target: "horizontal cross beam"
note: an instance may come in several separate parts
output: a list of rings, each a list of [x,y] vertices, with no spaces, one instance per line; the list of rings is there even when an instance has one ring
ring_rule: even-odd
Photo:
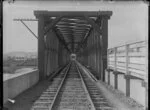
[[[76,16],[81,16],[85,15],[91,17],[95,17],[96,15],[96,17],[100,15],[111,16],[112,15],[112,11],[34,11],[34,15],[38,17],[39,16],[50,16],[54,17],[63,16],[71,17]]]
[[[38,21],[38,19],[27,19],[24,18],[20,19],[12,19],[15,21]]]
[[[71,52],[68,48],[65,41],[61,35],[57,33],[57,31],[58,30],[54,29],[53,30],[55,33],[60,42],[64,45],[67,50],[71,53]],[[60,36],[61,36],[61,37],[60,38]]]
[[[78,47],[76,51],[80,51],[78,49],[82,48],[84,44],[87,40],[90,35],[91,32],[93,28],[91,28],[82,40],[80,45]]]
[[[67,42],[66,44],[68,45],[72,43],[73,42]],[[80,44],[80,42],[74,42],[74,44]]]

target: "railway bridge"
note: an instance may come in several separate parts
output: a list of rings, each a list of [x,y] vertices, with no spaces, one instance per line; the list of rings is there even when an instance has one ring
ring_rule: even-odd
[[[113,15],[112,11],[55,11],[35,10],[34,14],[38,23],[38,69],[32,71],[27,74],[13,78],[4,82],[4,105],[5,105],[12,110],[29,110],[27,109],[36,110],[83,110],[131,110],[144,109],[148,108],[147,100],[148,92],[148,81],[147,58],[148,60],[147,51],[147,41],[143,41],[131,43],[108,49],[108,23]],[[14,99],[16,102],[13,104],[7,104],[9,103],[8,99]],[[22,19],[21,22],[25,21],[27,19]]]

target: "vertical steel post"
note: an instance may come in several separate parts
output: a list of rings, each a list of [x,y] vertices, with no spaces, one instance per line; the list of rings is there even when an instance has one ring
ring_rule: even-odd
[[[45,60],[45,54],[44,56],[45,50],[45,46],[44,42],[45,44],[44,39],[44,17],[41,16],[37,18],[39,19],[38,23],[38,62],[39,76],[39,80],[43,80],[45,78],[46,74],[44,70]]]
[[[98,38],[98,49],[99,57],[98,55],[99,59],[99,79],[102,79],[102,55],[101,50],[102,52],[101,45],[101,41],[100,43],[101,37],[100,39],[101,35],[99,35]]]
[[[105,75],[105,71],[107,68],[107,56],[108,42],[108,21],[109,17],[108,16],[104,16],[102,20],[103,21],[102,24],[102,44],[103,42],[102,47],[103,45],[102,49],[103,47],[102,51],[103,55],[102,53],[103,66],[102,70],[103,68],[102,73],[103,77],[102,75],[102,81],[105,81],[105,77],[104,73]]]
[[[98,58],[98,40],[97,42],[98,38],[97,40],[97,35],[95,36],[96,38],[96,45],[95,43],[96,47],[96,71],[98,75],[99,73],[98,68],[99,66],[99,65],[98,61],[99,63]]]

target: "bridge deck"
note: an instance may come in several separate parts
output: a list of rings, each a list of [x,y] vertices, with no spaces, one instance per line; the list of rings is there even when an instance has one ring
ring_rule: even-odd
[[[30,110],[33,105],[33,104],[41,95],[49,86],[51,83],[51,81],[47,79],[45,80],[40,82],[31,88],[17,96],[14,100],[17,101],[13,104],[9,103],[9,102],[5,104],[5,108],[6,107],[12,110]],[[119,97],[116,91],[116,93],[109,87],[103,83],[98,81],[93,83],[95,83],[95,84],[103,94],[108,100],[108,101],[112,102],[113,105],[120,110],[120,109],[122,110],[126,110],[128,109],[133,110],[137,110],[138,105],[132,106],[129,101],[129,103],[125,103],[128,101],[124,102],[126,101],[120,101],[123,99],[128,100],[130,100],[125,97],[120,95]],[[79,66],[83,69],[84,69],[81,65]]]

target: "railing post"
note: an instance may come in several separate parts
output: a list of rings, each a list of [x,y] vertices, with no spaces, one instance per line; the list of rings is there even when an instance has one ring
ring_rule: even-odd
[[[114,70],[117,71],[117,56],[116,55],[117,51],[117,47],[115,47],[114,50]]]
[[[146,50],[145,57],[145,68],[146,66],[145,71],[146,72],[145,79],[145,109],[148,110],[148,39],[145,43]]]
[[[109,69],[109,49],[107,49],[107,69]]]
[[[108,85],[110,85],[110,70],[108,70]]]
[[[47,68],[48,64],[48,51],[49,51],[47,47],[45,50],[45,66],[44,64],[45,68],[46,77],[47,75],[48,77],[47,73],[48,75],[47,70],[48,66]]]
[[[115,89],[118,89],[118,80],[117,67],[117,47],[115,47],[114,50],[115,51],[114,56],[114,61],[115,59],[114,64],[114,74],[115,78],[114,79],[114,83]]]
[[[126,80],[126,96],[130,97],[130,79],[129,75],[130,75],[128,67],[129,59],[128,52],[129,54],[129,44],[126,44],[126,50],[125,48],[126,56],[126,77],[127,75]]]
[[[110,77],[109,64],[109,49],[107,49],[107,74],[108,86],[110,83]]]
[[[126,51],[125,49],[126,55],[126,73],[128,76],[129,72],[128,66],[129,60],[129,54],[128,56],[129,50],[129,44],[126,44]]]

